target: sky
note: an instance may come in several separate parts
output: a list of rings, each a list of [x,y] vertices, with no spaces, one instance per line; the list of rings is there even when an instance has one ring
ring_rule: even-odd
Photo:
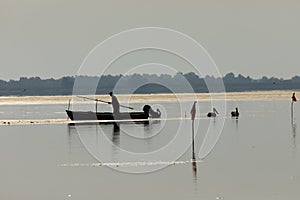
[[[149,1],[141,0],[111,0],[107,1],[99,0],[89,1],[63,0],[0,0],[0,79],[4,80],[17,79],[24,76],[38,76],[42,78],[59,77],[76,75],[81,64],[90,51],[101,42],[113,35],[125,30],[141,27],[162,27],[176,30],[186,34],[193,38],[206,49],[217,65],[222,75],[231,72],[257,78],[264,76],[273,76],[287,78],[300,74],[300,61],[299,57],[300,47],[300,2],[289,0],[199,0],[195,1],[189,0],[153,0]],[[145,61],[142,55],[128,57],[126,62],[130,64],[130,58],[139,60],[141,65]],[[109,72],[118,74],[118,67],[122,67],[122,63]],[[161,73],[157,71],[150,71],[154,73]]]

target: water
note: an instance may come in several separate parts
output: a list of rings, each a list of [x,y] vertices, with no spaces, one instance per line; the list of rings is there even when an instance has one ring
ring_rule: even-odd
[[[172,157],[176,149],[182,149],[178,146],[170,148],[170,152],[158,156],[150,160],[135,160],[130,157],[125,157],[122,149],[131,152],[152,152],[165,146],[179,134],[183,143],[191,140],[191,119],[176,119],[184,116],[186,110],[188,118],[192,102],[186,102],[182,103],[183,114],[178,110],[176,102],[158,101],[150,104],[161,108],[170,120],[152,123],[148,126],[131,124],[122,124],[120,132],[115,132],[113,125],[93,125],[69,126],[65,124],[39,124],[5,125],[0,126],[0,155],[1,159],[0,172],[0,199],[133,199],[250,199],[284,199],[288,200],[299,199],[300,173],[300,143],[299,139],[300,111],[300,105],[296,103],[294,109],[294,119],[291,120],[289,99],[284,100],[280,98],[272,100],[263,100],[245,99],[241,101],[235,99],[228,101],[228,111],[215,119],[207,119],[204,114],[210,110],[210,103],[205,101],[198,103],[200,108],[195,123],[197,132],[194,146],[195,148],[196,163],[191,162],[193,154],[191,145],[173,164]],[[16,119],[67,119],[64,110],[68,104],[39,104],[25,105],[0,105],[0,120]],[[226,119],[220,139],[211,153],[203,160],[198,159],[198,152],[210,123],[212,130],[221,124],[222,119]],[[169,166],[151,173],[136,174],[120,172],[120,170],[148,170],[154,167],[158,168],[171,163]],[[234,109],[238,104],[241,114],[239,119],[228,117],[229,112]],[[98,153],[102,153],[104,159],[102,164],[96,159]],[[136,102],[133,106],[139,109],[143,103]]]

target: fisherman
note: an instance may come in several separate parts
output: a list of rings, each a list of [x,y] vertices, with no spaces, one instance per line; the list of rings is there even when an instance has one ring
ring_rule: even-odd
[[[113,112],[114,114],[119,113],[120,113],[120,105],[118,99],[117,100],[116,96],[113,95],[113,92],[110,92],[109,94],[111,97],[111,102],[108,103],[111,104],[112,104],[113,108]]]

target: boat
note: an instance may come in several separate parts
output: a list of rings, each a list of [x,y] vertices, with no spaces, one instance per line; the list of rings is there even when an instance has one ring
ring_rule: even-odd
[[[161,114],[161,113],[158,108],[157,111],[152,110],[151,106],[147,105],[143,106],[143,111],[139,112],[123,112],[119,113],[103,112],[82,111],[76,111],[66,110],[66,112],[69,118],[73,121],[83,121],[81,120],[87,121],[100,120],[99,124],[100,123],[108,124],[111,123],[116,123],[116,121],[121,122],[135,122],[148,123],[149,118],[160,118]]]

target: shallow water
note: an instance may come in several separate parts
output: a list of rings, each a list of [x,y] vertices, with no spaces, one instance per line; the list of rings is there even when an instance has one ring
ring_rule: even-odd
[[[192,146],[187,146],[187,151],[183,151],[176,161],[172,159],[175,151],[183,147],[175,145],[162,154],[148,160],[141,157],[127,157],[122,150],[129,152],[140,153],[153,152],[166,146],[176,137],[181,137],[182,144],[192,140],[191,120],[188,118],[191,102],[182,103],[182,113],[175,102],[154,102],[150,104],[164,109],[164,114],[168,118],[184,118],[187,111],[187,119],[177,119],[150,123],[150,125],[134,124],[121,124],[121,131],[114,131],[113,125],[91,125],[69,126],[65,124],[48,124],[4,125],[0,126],[0,155],[1,159],[0,172],[0,199],[137,199],[263,199],[298,199],[300,194],[299,190],[300,182],[300,143],[299,139],[300,113],[300,105],[295,104],[293,120],[291,120],[289,99],[285,100],[252,100],[228,101],[227,111],[214,119],[207,119],[204,114],[210,110],[210,102],[199,102],[200,114],[198,109],[195,125],[196,135],[194,147],[196,163],[192,162]],[[66,118],[65,112],[66,104],[41,104],[24,106],[20,105],[0,105],[0,119],[47,119]],[[212,130],[220,125],[225,118],[223,130],[218,143],[210,154],[202,160],[198,157],[200,147],[210,124]],[[239,119],[228,117],[229,113],[238,104],[241,114]],[[133,174],[119,171],[138,171],[160,169],[150,173]],[[142,103],[132,104],[137,108],[141,107]],[[102,160],[94,159],[100,156]]]

